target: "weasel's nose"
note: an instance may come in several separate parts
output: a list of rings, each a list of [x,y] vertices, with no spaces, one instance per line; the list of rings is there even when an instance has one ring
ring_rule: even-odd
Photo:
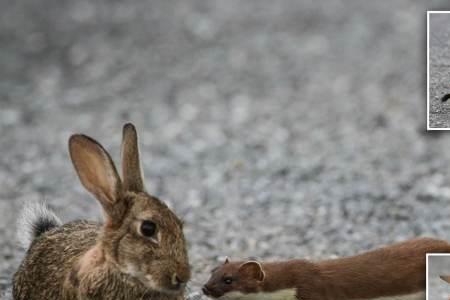
[[[202,289],[202,291],[205,295],[209,296],[210,294],[210,292],[207,286],[205,284]]]

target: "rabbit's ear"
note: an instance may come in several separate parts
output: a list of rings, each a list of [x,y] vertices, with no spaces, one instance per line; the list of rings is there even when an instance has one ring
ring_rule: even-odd
[[[101,204],[106,214],[107,224],[111,224],[122,219],[125,207],[123,196],[123,190],[120,178],[113,163],[111,158],[104,148],[98,142],[87,136],[79,134],[75,134],[70,137],[69,142],[69,149],[72,162],[83,186],[97,198]]]
[[[145,191],[143,180],[143,174],[142,169],[140,163],[140,159],[138,142],[138,138],[136,130],[133,124],[128,123],[123,126],[122,155],[122,176],[124,185],[124,189],[128,191],[139,192]]]

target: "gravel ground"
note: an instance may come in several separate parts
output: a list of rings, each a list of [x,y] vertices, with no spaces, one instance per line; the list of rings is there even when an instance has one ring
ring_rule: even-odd
[[[442,103],[441,99],[444,95],[450,93],[450,21],[450,14],[444,14],[430,14],[429,25],[429,107],[429,128],[450,128],[450,101]]]
[[[140,132],[148,190],[167,201],[185,221],[193,273],[190,291],[196,292],[208,276],[208,271],[226,255],[236,259],[254,256],[266,259],[304,257],[317,259],[353,254],[381,245],[417,236],[432,236],[450,240],[450,151],[450,136],[426,131],[425,78],[425,10],[444,8],[442,1],[411,1],[326,1],[212,0],[98,1],[94,2],[61,0],[29,1],[3,1],[0,11],[0,154],[0,295],[9,300],[10,279],[23,254],[15,242],[15,221],[23,202],[44,199],[67,221],[79,218],[98,219],[100,215],[97,205],[81,186],[68,158],[67,139],[74,132],[86,133],[101,141],[117,160],[119,153],[121,127],[125,121],[134,121]]]

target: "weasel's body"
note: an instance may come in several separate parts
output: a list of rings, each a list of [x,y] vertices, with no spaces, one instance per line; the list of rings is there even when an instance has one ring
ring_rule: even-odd
[[[317,262],[301,260],[261,263],[253,261],[245,262],[227,262],[214,271],[204,290],[205,294],[214,298],[240,300],[266,299],[275,300],[344,300],[348,299],[411,300],[425,299],[426,253],[450,253],[450,244],[441,240],[421,238],[396,244],[354,256]]]

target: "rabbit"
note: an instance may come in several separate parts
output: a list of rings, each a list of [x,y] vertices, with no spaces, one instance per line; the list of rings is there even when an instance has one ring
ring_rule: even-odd
[[[122,180],[118,175],[112,159],[105,149],[96,140],[81,134],[73,134],[69,140],[69,148],[70,156],[77,174],[83,186],[97,199],[103,211],[104,220],[102,224],[83,220],[73,221],[63,225],[56,215],[44,205],[40,204],[26,208],[22,218],[22,226],[19,232],[25,245],[29,246],[25,256],[13,278],[13,298],[19,300],[124,299],[180,300],[184,298],[185,287],[191,275],[182,223],[163,201],[146,193],[139,158],[138,139],[135,126],[129,123],[124,125],[121,156],[122,164]]]

